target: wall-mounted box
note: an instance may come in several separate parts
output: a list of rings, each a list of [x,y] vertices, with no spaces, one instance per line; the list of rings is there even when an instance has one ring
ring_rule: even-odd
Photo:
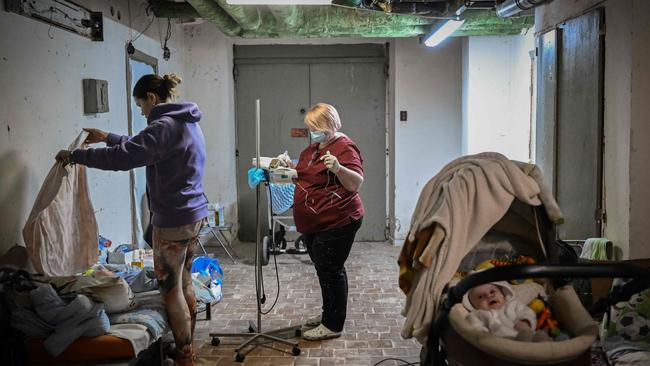
[[[88,38],[94,41],[103,41],[103,20],[101,12],[95,12],[91,11],[86,8],[67,0],[5,0],[5,11],[11,12],[35,19],[67,30]]]
[[[107,81],[94,79],[83,79],[84,112],[87,114],[109,112],[108,97],[108,86]]]

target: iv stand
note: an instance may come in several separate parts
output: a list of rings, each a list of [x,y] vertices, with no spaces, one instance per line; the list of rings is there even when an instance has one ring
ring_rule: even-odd
[[[220,337],[251,337],[239,345],[235,349],[235,361],[239,362],[243,362],[247,353],[251,351],[260,345],[273,341],[292,346],[292,354],[296,356],[300,355],[301,351],[296,342],[275,336],[272,334],[285,333],[294,330],[296,338],[301,335],[301,325],[282,328],[263,332],[261,320],[262,316],[261,291],[262,276],[260,218],[260,185],[256,185],[256,237],[255,260],[255,276],[257,311],[257,324],[255,325],[253,321],[249,321],[249,333],[210,333],[209,336],[212,337],[212,345],[217,347],[220,343]],[[256,166],[259,170],[260,162],[260,100],[256,99],[255,103],[256,113],[255,127],[256,147]],[[248,346],[252,346],[246,353],[241,350]]]

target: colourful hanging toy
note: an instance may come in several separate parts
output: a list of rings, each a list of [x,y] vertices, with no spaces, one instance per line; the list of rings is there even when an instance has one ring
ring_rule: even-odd
[[[546,303],[542,298],[538,297],[531,301],[528,305],[537,315],[537,321],[536,325],[535,330],[545,330],[550,336],[555,337],[561,334],[558,322],[552,315],[550,307]]]
[[[534,264],[536,263],[534,258],[527,256],[520,255],[516,256],[506,256],[494,259],[487,260],[481,263],[475,267],[475,270],[481,270],[490,268],[494,267],[511,265],[518,264]],[[512,284],[516,284],[529,283],[534,281],[531,279],[516,279],[508,281]]]

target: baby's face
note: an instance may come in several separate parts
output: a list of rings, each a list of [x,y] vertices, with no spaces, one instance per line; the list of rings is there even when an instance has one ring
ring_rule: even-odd
[[[506,302],[505,296],[504,296],[499,287],[492,284],[485,284],[473,288],[468,294],[470,302],[474,308],[483,310],[500,309]]]

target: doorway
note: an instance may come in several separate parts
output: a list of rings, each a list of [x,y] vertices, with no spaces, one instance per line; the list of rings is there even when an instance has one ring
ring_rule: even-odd
[[[587,238],[600,236],[602,223],[606,219],[602,202],[602,175],[604,44],[605,27],[603,9],[596,10],[565,22],[537,38],[538,67],[538,117],[536,158],[552,187],[555,197],[563,212],[565,223],[558,227],[559,238],[569,240],[583,240]]]
[[[145,54],[140,51],[136,50],[132,55],[127,52],[127,79],[128,117],[129,124],[128,131],[130,136],[135,135],[144,129],[147,125],[147,119],[141,115],[140,110],[132,97],[132,91],[135,84],[142,76],[149,74],[156,74],[158,68],[157,59],[151,56]],[[149,223],[149,216],[148,201],[146,187],[146,178],[145,167],[140,167],[129,171],[130,179],[131,203],[132,229],[132,243],[139,248],[143,248],[147,246],[144,239],[144,233]]]

